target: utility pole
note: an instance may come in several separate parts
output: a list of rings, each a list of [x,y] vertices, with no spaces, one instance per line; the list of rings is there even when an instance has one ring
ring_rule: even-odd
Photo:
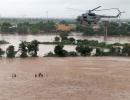
[[[49,21],[48,18],[48,11],[46,11],[47,23]]]
[[[105,32],[104,39],[105,43],[107,41],[108,33],[108,26],[109,22],[108,21],[104,21],[104,26]]]

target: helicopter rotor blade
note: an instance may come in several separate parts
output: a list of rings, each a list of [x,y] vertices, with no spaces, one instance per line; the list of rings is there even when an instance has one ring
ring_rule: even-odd
[[[94,11],[102,6],[99,6],[95,8],[89,11]]]
[[[102,11],[107,10],[111,10],[115,9],[116,10],[120,10],[117,8],[109,8],[111,9],[106,9],[94,10],[97,11]]]

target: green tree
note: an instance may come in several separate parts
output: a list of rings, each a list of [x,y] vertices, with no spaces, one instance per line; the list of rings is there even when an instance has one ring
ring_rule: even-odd
[[[62,48],[65,47],[61,44],[57,44],[59,45],[55,46],[54,51],[56,55],[62,57],[66,57],[68,54],[68,52]]]
[[[43,29],[44,25],[43,22],[40,22],[38,23],[34,26],[38,28],[38,30],[43,31],[44,27]]]
[[[55,23],[53,21],[49,21],[45,23],[43,23],[43,30],[46,32],[51,32],[55,30],[56,28]]]
[[[16,51],[15,53],[15,49],[13,45],[10,45],[6,50],[7,57],[11,58],[15,57]]]
[[[39,42],[36,40],[31,41],[30,43],[28,43],[27,47],[28,49],[28,53],[33,57],[37,57],[37,53],[39,49],[38,46],[39,48]]]
[[[30,27],[30,29],[31,33],[35,33],[34,34],[39,32],[39,28],[38,28],[37,24],[32,24]]]
[[[29,24],[27,23],[20,23],[19,25],[18,23],[17,31],[18,29],[18,33],[20,33],[24,34],[28,33],[29,28]]]
[[[96,48],[96,52],[95,56],[103,56],[103,52],[100,48]]]
[[[5,52],[0,48],[0,56],[1,58],[3,54],[4,55]]]
[[[59,42],[60,40],[60,38],[59,37],[55,37],[55,42]]]
[[[86,27],[81,26],[83,25],[77,24],[76,27],[76,31],[80,32],[84,32],[85,28]]]
[[[67,39],[72,43],[70,44],[75,44],[75,40],[76,41],[73,37]]]
[[[112,47],[114,46],[110,47],[110,54],[113,56],[120,56],[121,54],[121,48],[119,47]]]
[[[68,56],[73,57],[74,57],[78,56],[76,52],[72,51],[73,52],[68,52]]]
[[[27,52],[28,51],[27,46],[27,42],[26,41],[22,41],[19,45],[19,50],[21,53],[20,57],[23,58],[28,57]]]
[[[9,23],[6,23],[6,22],[2,24],[1,27],[1,31],[4,32],[10,32],[10,27],[13,26]]]
[[[59,22],[61,23],[59,24],[63,24],[68,25],[68,23],[64,20],[63,20]]]
[[[86,55],[90,56],[93,49],[87,46],[83,45],[79,45],[76,47],[76,51],[79,53],[80,53],[81,56],[88,56]]]
[[[61,41],[65,41],[69,39],[68,38],[69,33],[67,32],[62,32],[60,35]]]
[[[95,33],[92,27],[93,26],[87,26],[87,28],[85,28],[83,33],[85,33],[82,35],[92,35],[92,36],[96,34],[96,31]]]
[[[95,35],[96,33],[94,31],[92,26],[91,25],[85,26],[78,24],[76,26],[76,31],[84,33],[82,34],[85,35]]]
[[[122,54],[125,56],[130,56],[130,45],[129,44],[125,44],[123,47]]]
[[[110,22],[108,26],[108,35],[120,35],[119,28],[119,27],[118,23],[114,22]]]

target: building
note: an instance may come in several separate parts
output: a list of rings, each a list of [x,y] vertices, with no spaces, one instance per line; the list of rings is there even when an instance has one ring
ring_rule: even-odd
[[[70,24],[57,24],[56,27],[58,31],[70,31],[74,29],[76,27],[74,25]]]

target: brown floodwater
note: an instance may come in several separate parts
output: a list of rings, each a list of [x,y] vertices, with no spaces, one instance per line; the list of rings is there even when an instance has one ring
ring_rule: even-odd
[[[0,100],[130,100],[130,58],[110,57],[78,57],[76,58],[31,58],[23,59],[17,58],[13,59],[1,58],[0,61]],[[42,73],[44,77],[35,77],[35,74],[39,74],[37,73]],[[12,77],[12,74],[16,74],[16,77]]]

